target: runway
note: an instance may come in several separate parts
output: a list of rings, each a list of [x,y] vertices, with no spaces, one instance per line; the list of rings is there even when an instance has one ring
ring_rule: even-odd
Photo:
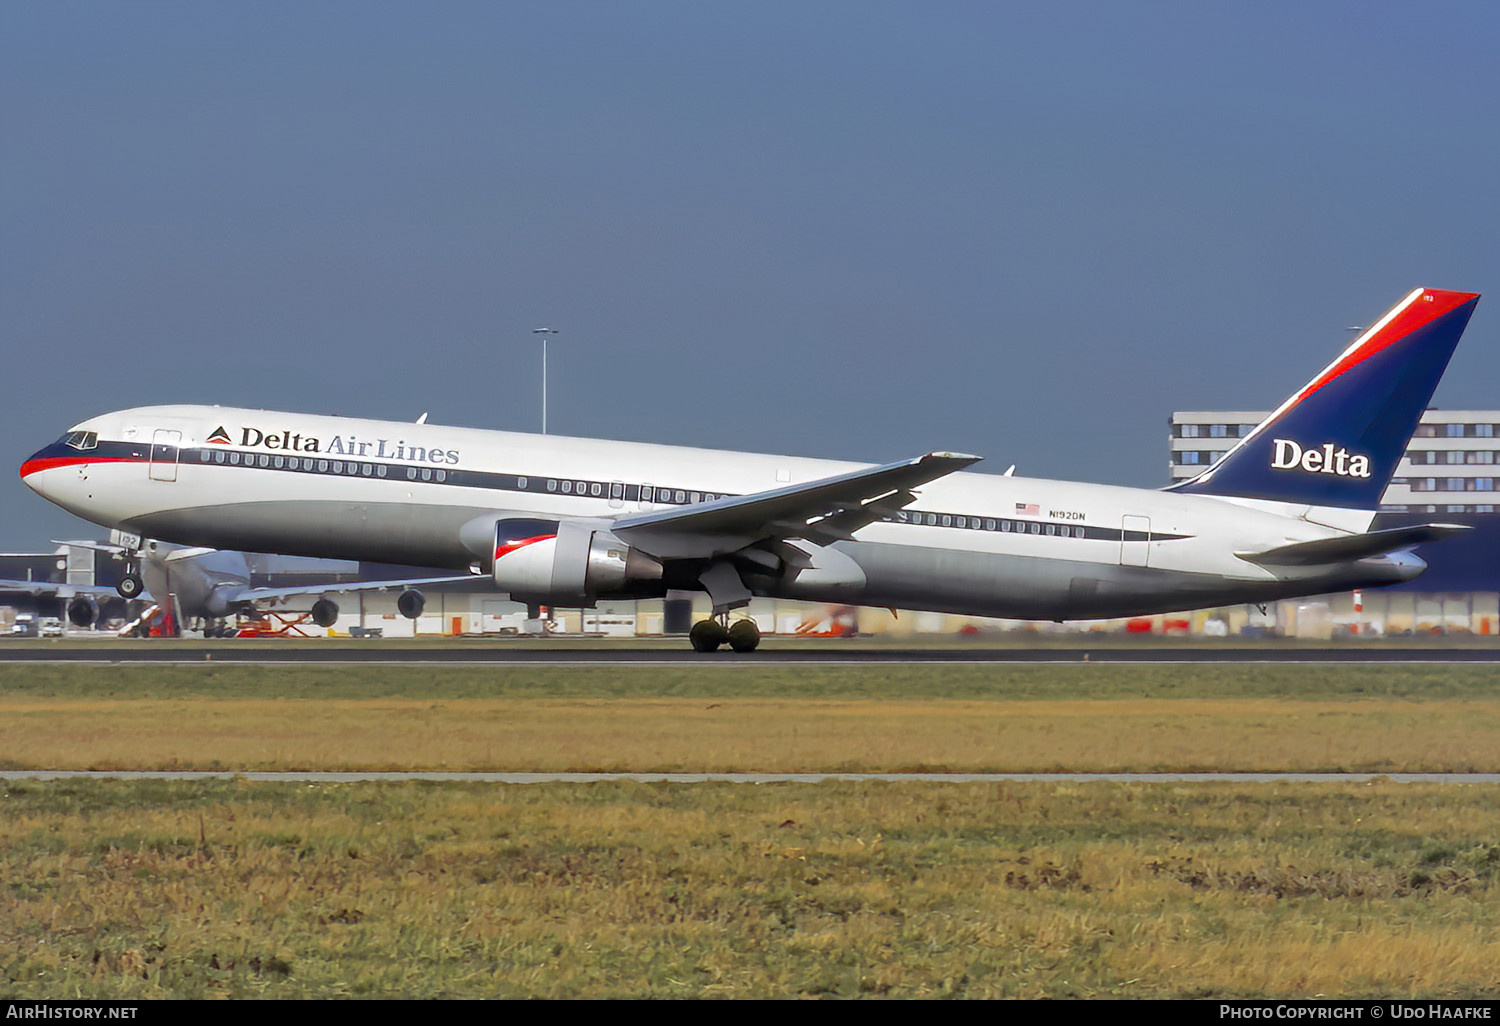
[[[739,784],[814,784],[847,782],[918,783],[992,783],[1017,782],[1089,783],[1366,783],[1383,780],[1406,784],[1500,784],[1500,773],[1254,773],[1214,772],[1192,773],[1154,772],[1130,773],[589,773],[465,772],[297,772],[114,771],[0,770],[0,780],[225,780],[237,778],[265,783],[342,783],[387,782],[481,783],[524,785],[548,783],[597,783],[620,782],[684,784],[734,783]]]
[[[728,651],[704,654],[660,645],[632,647],[620,643],[580,644],[548,647],[542,642],[404,644],[382,641],[355,644],[312,641],[297,643],[188,643],[137,641],[70,643],[0,643],[0,663],[109,663],[202,664],[207,662],[249,664],[636,665],[746,666],[800,664],[833,665],[887,664],[1242,663],[1305,664],[1500,663],[1500,647],[1472,648],[1348,644],[1324,647],[1261,645],[1228,646],[1132,647],[902,647],[879,645],[856,647],[833,641],[825,648],[780,648],[773,643],[747,655]]]

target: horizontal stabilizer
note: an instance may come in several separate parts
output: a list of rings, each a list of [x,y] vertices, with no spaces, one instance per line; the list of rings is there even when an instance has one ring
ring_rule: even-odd
[[[1419,544],[1440,540],[1471,529],[1466,525],[1428,524],[1403,527],[1291,544],[1256,553],[1235,553],[1238,558],[1265,566],[1311,566],[1347,562],[1407,549]]]

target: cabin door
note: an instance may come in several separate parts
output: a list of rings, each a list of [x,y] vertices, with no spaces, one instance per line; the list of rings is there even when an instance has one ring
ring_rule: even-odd
[[[154,480],[174,483],[177,479],[177,466],[181,432],[177,430],[157,429],[154,433],[150,456],[149,477]]]
[[[1149,563],[1149,552],[1151,537],[1150,521],[1148,517],[1136,516],[1124,516],[1122,522],[1122,534],[1120,563],[1124,566],[1147,567]]]

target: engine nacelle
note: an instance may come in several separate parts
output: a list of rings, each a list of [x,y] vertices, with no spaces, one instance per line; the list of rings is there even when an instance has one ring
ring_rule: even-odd
[[[425,598],[421,592],[413,587],[403,591],[397,598],[397,609],[402,616],[413,620],[417,619],[422,613],[425,607]]]
[[[66,614],[69,622],[78,627],[90,627],[97,621],[99,610],[98,604],[93,597],[86,595],[77,595],[68,602],[66,608]]]
[[[521,531],[510,521],[499,521],[495,526],[493,577],[497,588],[510,594],[512,600],[547,605],[590,606],[599,598],[624,593],[634,584],[662,579],[662,563],[623,542],[608,530],[609,521],[576,519],[557,522],[554,533],[517,536],[534,530],[535,521],[522,522]]]
[[[310,611],[310,616],[314,623],[321,627],[331,627],[337,620],[339,613],[339,608],[336,603],[324,597],[313,604]]]

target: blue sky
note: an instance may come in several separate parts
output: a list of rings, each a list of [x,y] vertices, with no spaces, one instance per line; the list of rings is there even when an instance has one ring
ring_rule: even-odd
[[[527,430],[540,426],[540,351],[531,328],[551,325],[549,428],[561,433],[880,461],[946,448],[984,454],[989,471],[1156,487],[1167,482],[1165,422],[1172,409],[1269,408],[1310,377],[1367,324],[1416,285],[1487,292],[1500,269],[1500,4],[831,2],[157,3],[49,3],[0,6],[0,296],[4,459],[10,467],[84,417],[134,404],[200,402]],[[1434,402],[1450,408],[1500,408],[1500,329],[1483,300]],[[36,549],[52,537],[98,534],[30,493],[13,473],[0,491],[0,549]]]

